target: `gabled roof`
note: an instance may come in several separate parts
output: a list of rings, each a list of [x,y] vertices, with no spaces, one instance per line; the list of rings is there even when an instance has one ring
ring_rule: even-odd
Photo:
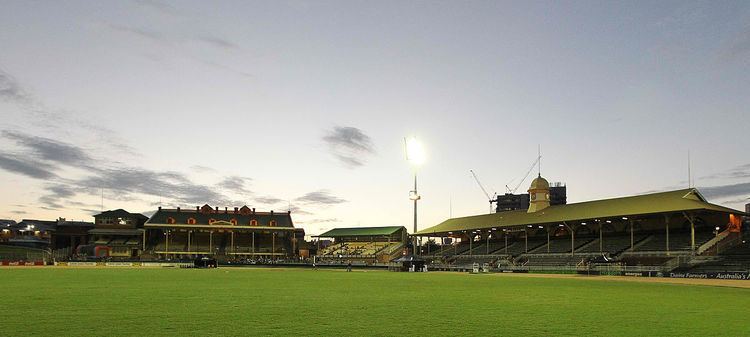
[[[167,218],[171,218],[175,220],[175,224],[187,224],[190,218],[194,219],[197,225],[208,225],[210,220],[219,221],[223,221],[229,224],[232,219],[236,220],[238,225],[248,225],[252,220],[256,220],[259,226],[269,226],[271,220],[276,222],[276,227],[294,227],[290,213],[286,212],[257,212],[245,215],[236,213],[232,210],[226,210],[212,211],[215,213],[208,213],[204,210],[188,209],[160,209],[147,221],[146,225],[157,224],[168,224]]]
[[[703,197],[695,188],[625,197],[551,206],[536,212],[530,213],[525,210],[519,210],[449,219],[435,226],[416,232],[420,234],[445,233],[454,231],[542,224],[549,223],[561,223],[567,221],[578,221],[590,219],[601,219],[642,215],[702,210],[744,215],[745,213],[737,210],[709,203]]]
[[[139,213],[131,213],[122,209],[117,209],[115,210],[111,210],[105,211],[99,214],[94,215],[95,218],[100,217],[125,218],[128,217],[138,218],[143,220],[147,220],[149,218]]]
[[[366,236],[384,236],[391,235],[402,229],[405,230],[405,227],[401,226],[386,226],[382,227],[366,227],[344,228],[336,228],[328,231],[322,234],[318,235],[318,237],[326,237],[330,238],[341,237]]]

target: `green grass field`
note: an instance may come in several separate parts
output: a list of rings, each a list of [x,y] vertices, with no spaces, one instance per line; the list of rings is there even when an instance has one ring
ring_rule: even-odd
[[[57,335],[157,336],[162,335],[198,336],[255,335],[420,335],[629,336],[741,336],[750,334],[750,289],[578,279],[535,278],[449,273],[395,273],[383,271],[357,271],[349,273],[337,270],[267,269],[262,268],[203,270],[179,269],[86,269],[85,268],[0,268],[3,311],[0,336]]]

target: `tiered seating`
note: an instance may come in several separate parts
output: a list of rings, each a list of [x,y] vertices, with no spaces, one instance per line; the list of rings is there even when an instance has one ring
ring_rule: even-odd
[[[660,266],[665,264],[665,263],[670,260],[674,257],[664,256],[627,256],[620,258],[620,261],[629,266]]]
[[[692,268],[689,272],[746,272],[750,271],[750,242],[745,242],[720,253],[716,260],[701,264]]]
[[[630,248],[631,239],[629,235],[625,236],[615,236],[609,237],[605,235],[603,239],[602,248],[601,252],[609,253],[610,255],[614,256]],[[590,244],[575,252],[586,253],[599,253],[600,251],[599,239],[597,238]],[[636,244],[648,237],[648,235],[643,234],[639,234],[633,236],[633,242]]]
[[[536,255],[523,258],[521,258],[526,260],[524,265],[529,266],[567,266],[572,267],[576,266],[587,258],[579,256],[561,255]]]
[[[508,246],[508,254],[513,255],[518,255],[526,252],[526,245],[524,239],[522,239],[513,244]],[[531,252],[536,248],[542,245],[546,245],[546,238],[543,239],[539,238],[528,238],[528,251]],[[504,249],[499,252],[505,252]]]
[[[341,248],[342,244],[340,243],[336,244],[333,244],[321,249],[318,253],[318,255],[334,255],[334,252]]]
[[[678,232],[676,233],[670,233],[669,240],[670,244],[669,251],[689,251],[691,248],[691,236],[689,232]],[[666,233],[657,234],[653,234],[653,238],[641,246],[635,249],[637,251],[666,251]],[[714,237],[714,234],[710,232],[695,232],[695,241],[696,247],[698,247],[709,240]]]
[[[549,245],[549,252],[546,241],[540,246],[532,251],[532,250],[528,251],[531,253],[565,253],[571,251],[571,242],[570,238],[558,238],[550,240]],[[575,246],[576,250],[581,247],[587,244],[593,240],[593,238],[582,238],[575,240]]]
[[[434,255],[445,256],[459,255],[468,251],[470,247],[469,242],[460,242],[460,243],[452,245],[447,245],[439,252]]]
[[[485,257],[480,257],[465,255],[458,255],[453,258],[452,262],[456,265],[461,265],[466,266],[473,265],[473,263],[477,263],[481,264],[488,263],[494,265],[496,261],[501,258],[495,257],[491,257],[483,256]]]
[[[389,247],[399,243],[377,242],[344,242],[328,246],[318,253],[319,256],[336,256],[340,255],[345,256],[374,256]]]

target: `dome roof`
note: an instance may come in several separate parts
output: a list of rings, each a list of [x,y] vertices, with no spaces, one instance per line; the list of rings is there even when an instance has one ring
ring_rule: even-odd
[[[539,176],[533,180],[530,185],[529,190],[545,189],[549,189],[549,185],[548,181],[544,178],[540,176]]]

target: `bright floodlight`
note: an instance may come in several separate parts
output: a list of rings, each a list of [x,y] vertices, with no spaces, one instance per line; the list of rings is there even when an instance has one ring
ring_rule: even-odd
[[[425,159],[425,155],[424,150],[422,146],[415,137],[410,137],[405,139],[406,155],[408,161],[413,165],[420,165],[424,163]]]

